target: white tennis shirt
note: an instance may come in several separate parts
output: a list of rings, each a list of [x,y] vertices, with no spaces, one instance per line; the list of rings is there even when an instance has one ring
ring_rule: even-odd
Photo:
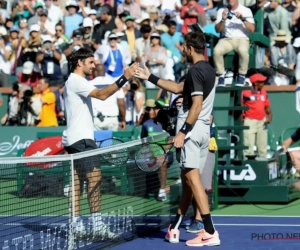
[[[77,74],[71,73],[68,79],[65,84],[64,94],[65,112],[67,126],[63,133],[63,137],[62,142],[63,146],[69,146],[80,140],[85,139],[89,139],[94,140],[93,110],[92,105],[92,99],[89,95],[96,87],[92,85],[89,81],[82,77]]]

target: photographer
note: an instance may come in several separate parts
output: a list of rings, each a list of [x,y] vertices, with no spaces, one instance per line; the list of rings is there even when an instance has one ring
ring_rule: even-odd
[[[251,33],[255,31],[255,26],[253,16],[251,10],[243,5],[239,4],[238,0],[229,0],[227,6],[218,10],[217,19],[215,28],[217,33],[221,33],[221,38],[214,49],[213,54],[214,64],[216,68],[216,72],[219,77],[218,86],[225,86],[225,79],[224,56],[231,51],[235,51],[239,56],[239,67],[238,71],[239,75],[236,84],[238,86],[244,86],[246,75],[248,69],[249,57],[249,50],[250,44],[248,34],[250,31]]]
[[[130,83],[123,87],[124,92],[125,96],[126,114],[126,124],[129,125],[135,125],[137,120],[138,121],[143,112],[143,106],[145,102],[145,95],[143,89],[143,87],[139,79],[135,78],[133,78],[130,82]]]
[[[50,85],[53,86],[60,86],[63,82],[63,76],[61,70],[60,64],[61,56],[61,52],[56,48],[55,47],[53,43],[53,39],[49,35],[45,35],[43,38],[43,43],[41,51],[37,53],[36,62],[41,64],[42,73],[43,77],[47,77],[50,81]]]
[[[72,35],[72,40],[68,43],[63,51],[63,52],[67,57],[71,55],[74,52],[84,47],[83,40],[83,33],[81,29],[78,29],[74,31]]]

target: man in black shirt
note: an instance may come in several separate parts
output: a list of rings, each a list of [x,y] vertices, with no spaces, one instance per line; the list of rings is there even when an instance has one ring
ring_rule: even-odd
[[[178,114],[177,125],[177,134],[174,138],[174,145],[181,154],[178,160],[181,166],[182,191],[181,198],[175,221],[170,225],[166,239],[172,243],[179,243],[179,231],[178,229],[193,197],[197,208],[202,214],[196,220],[203,221],[204,227],[195,239],[185,242],[189,246],[207,246],[220,245],[220,241],[218,233],[214,228],[210,213],[206,194],[200,179],[200,175],[204,167],[207,155],[210,136],[210,115],[212,110],[215,94],[215,71],[205,59],[204,53],[206,41],[203,34],[195,32],[190,32],[185,37],[185,42],[183,45],[183,53],[192,65],[189,70],[186,79],[183,83],[179,83],[163,80],[150,73],[146,66],[137,70],[135,75],[140,78],[149,81],[163,89],[183,96],[183,102]]]
[[[116,24],[115,23],[115,17],[114,19],[111,13],[111,10],[105,6],[103,7],[102,7],[99,14],[100,16],[100,23],[95,25],[93,31],[93,37],[92,39],[94,42],[95,43],[94,48],[96,50],[98,46],[102,44],[102,40],[104,39],[105,34],[107,31],[111,31],[117,28]]]

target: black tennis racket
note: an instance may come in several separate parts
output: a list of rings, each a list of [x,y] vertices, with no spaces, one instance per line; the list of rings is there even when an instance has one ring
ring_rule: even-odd
[[[136,151],[135,158],[135,162],[139,169],[143,171],[144,172],[154,172],[158,170],[165,162],[167,158],[167,155],[173,147],[174,146],[173,139],[175,137],[169,137],[168,139],[168,143],[166,144],[161,144],[156,142],[152,143],[143,144],[140,149]],[[190,137],[191,133],[188,133],[185,138],[186,141],[189,137]]]
[[[124,148],[125,147],[121,148],[115,149],[112,148],[110,152],[104,153],[101,154],[101,157],[108,163],[114,165],[119,165],[126,164],[128,160],[129,156],[129,155],[128,151],[126,147]],[[110,147],[124,143],[122,140],[115,138],[109,138],[98,142],[99,144],[99,148],[103,148]]]

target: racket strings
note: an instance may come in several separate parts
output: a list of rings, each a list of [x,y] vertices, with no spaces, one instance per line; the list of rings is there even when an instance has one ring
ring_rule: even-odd
[[[128,151],[126,147],[115,150],[110,151],[112,152],[102,153],[101,155],[104,160],[109,163],[114,165],[118,165],[125,164],[127,161],[129,157],[129,155]],[[122,140],[114,138],[110,138],[99,142],[100,143],[99,148],[104,148],[109,147],[120,144],[124,143]]]
[[[164,163],[166,159],[166,153],[164,149],[161,145],[157,144],[144,144],[136,153],[135,158],[137,166],[143,171],[148,172],[153,172],[159,169]]]

